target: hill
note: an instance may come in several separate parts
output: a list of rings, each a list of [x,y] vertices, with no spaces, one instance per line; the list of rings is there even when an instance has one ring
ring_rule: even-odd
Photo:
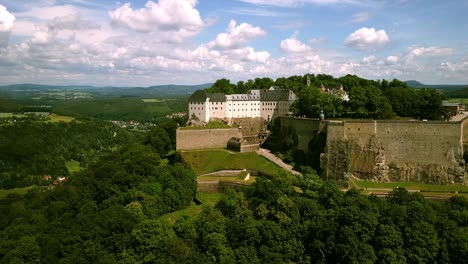
[[[468,86],[466,86],[465,88],[447,91],[444,94],[449,98],[468,98]]]
[[[413,88],[428,88],[446,90],[452,90],[459,89],[463,88],[468,87],[468,84],[464,85],[454,85],[442,84],[430,85],[424,84],[418,81],[414,80],[409,80],[404,82],[410,87]]]
[[[46,93],[57,92],[74,92],[87,93],[91,94],[95,97],[106,96],[104,97],[115,96],[121,97],[125,96],[144,97],[149,96],[154,97],[183,96],[187,96],[197,90],[207,88],[212,86],[212,84],[208,83],[207,84],[189,85],[161,85],[146,87],[119,87],[109,86],[105,87],[85,86],[76,85],[66,86],[49,85],[27,84],[17,84],[2,86],[0,86],[0,94],[4,94],[13,97],[30,97],[41,96]]]

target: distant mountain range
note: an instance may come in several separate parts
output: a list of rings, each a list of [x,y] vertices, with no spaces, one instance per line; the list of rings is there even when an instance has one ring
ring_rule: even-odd
[[[191,85],[161,85],[146,87],[117,87],[109,86],[105,87],[87,86],[74,85],[66,86],[49,85],[27,84],[19,84],[0,86],[0,93],[6,94],[12,96],[31,96],[35,94],[56,91],[74,91],[85,92],[100,96],[129,96],[142,97],[149,96],[153,97],[182,96],[187,96],[193,93],[194,91],[211,87],[213,83],[205,83],[207,84]]]
[[[410,87],[415,88],[428,88],[446,90],[459,89],[468,87],[468,84],[462,85],[450,85],[444,84],[430,85],[424,84],[418,81],[414,80],[409,80],[404,82]]]

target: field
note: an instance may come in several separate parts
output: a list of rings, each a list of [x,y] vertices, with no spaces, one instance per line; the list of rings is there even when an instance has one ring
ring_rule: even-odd
[[[33,186],[30,186],[22,188],[17,188],[5,190],[6,189],[0,189],[0,199],[4,199],[6,197],[10,194],[16,194],[23,195],[27,193],[27,192],[35,187],[35,185],[31,185]]]
[[[22,114],[6,113],[0,113],[0,118],[4,118],[19,117],[24,117],[26,116]]]
[[[198,175],[223,170],[230,170],[247,169],[258,170],[269,173],[274,174],[281,170],[278,166],[270,161],[254,152],[238,153],[232,152],[225,150],[200,150],[198,151],[185,151],[181,152],[181,155],[184,160]]]
[[[197,205],[193,202],[191,202],[191,205],[185,209],[170,213],[163,216],[161,218],[166,220],[173,224],[180,218],[185,215],[192,216],[192,217],[196,216],[202,212],[203,208],[203,207],[208,206],[212,207],[216,205],[220,199],[222,194],[220,193],[216,193],[200,192],[196,194],[196,196],[202,203],[203,204]]]
[[[65,116],[54,114],[52,114],[49,116],[50,120],[49,122],[70,122],[74,120],[75,120],[75,118],[70,116]]]
[[[129,121],[130,120],[146,122],[154,118],[164,116],[171,113],[184,111],[186,107],[186,103],[185,99],[173,99],[169,100],[161,99],[118,98],[115,98],[113,99],[95,99],[91,100],[87,99],[77,100],[62,100],[55,103],[55,109],[57,113],[64,115],[87,117],[92,117],[104,119]]]
[[[466,105],[467,103],[468,105],[468,98],[450,98],[446,100],[450,101],[448,102],[455,103],[462,103]]]

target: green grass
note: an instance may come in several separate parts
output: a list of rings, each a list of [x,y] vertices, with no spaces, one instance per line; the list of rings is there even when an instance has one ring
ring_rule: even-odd
[[[275,174],[282,169],[280,167],[254,152],[238,153],[232,152],[225,150],[201,150],[197,151],[185,151],[181,152],[181,155],[184,160],[198,175],[223,170],[228,170],[247,169],[258,170],[269,173]]]
[[[4,118],[19,117],[24,117],[26,116],[22,114],[6,113],[0,113],[0,118]]]
[[[231,182],[237,182],[241,183],[250,184],[256,181],[256,176],[250,176],[249,180],[245,181],[237,176],[198,176],[197,179],[200,180],[208,180],[206,181],[215,180],[219,180]]]
[[[35,185],[31,185],[33,186],[30,186],[22,188],[17,188],[5,190],[6,189],[0,189],[0,199],[2,199],[6,198],[9,194],[16,194],[23,195],[27,193],[27,192],[37,186]]]
[[[393,189],[398,187],[402,187],[411,190],[418,190],[426,192],[468,192],[468,186],[454,185],[436,185],[428,184],[413,182],[394,182],[388,183],[374,182],[355,180],[350,182],[350,186],[362,189],[374,188],[383,189]]]
[[[70,116],[65,116],[54,114],[52,114],[48,117],[50,118],[50,122],[70,122],[74,120],[75,120],[75,118]]]
[[[452,103],[459,103],[468,104],[468,98],[448,98],[447,100]]]
[[[191,202],[191,205],[185,209],[170,213],[162,216],[161,218],[166,220],[173,224],[180,218],[185,215],[196,217],[198,215],[202,212],[204,206],[210,206],[212,207],[216,205],[220,199],[222,194],[220,193],[197,192],[196,196],[202,203],[201,205],[197,205],[193,202]]]
[[[71,161],[67,161],[66,164],[65,164],[69,172],[72,174],[76,172],[79,172],[82,168],[80,166],[80,162],[73,160],[69,160]]]

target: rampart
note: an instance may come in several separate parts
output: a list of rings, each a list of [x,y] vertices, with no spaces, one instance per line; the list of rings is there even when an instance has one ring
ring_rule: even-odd
[[[468,184],[468,175],[465,171],[464,151],[468,149],[468,118],[458,122],[416,121],[384,121],[364,120],[342,121],[321,121],[314,119],[283,117],[280,121],[280,137],[294,149],[305,152],[308,157],[316,160],[317,156],[309,154],[320,152],[320,167],[322,176],[327,179],[346,182],[351,177],[367,180],[384,182],[397,181],[411,181],[440,184]]]
[[[466,121],[457,122],[400,121],[359,121],[327,122],[327,139],[325,151],[321,156],[322,173],[325,178],[340,181],[346,181],[350,177],[379,182],[410,181],[439,184],[467,184],[465,168],[463,138],[465,138],[463,131]]]
[[[235,137],[242,137],[242,133],[238,128],[208,129],[182,129],[178,128],[176,132],[176,149],[179,150],[202,149],[219,148],[226,148],[228,142],[230,138]]]

